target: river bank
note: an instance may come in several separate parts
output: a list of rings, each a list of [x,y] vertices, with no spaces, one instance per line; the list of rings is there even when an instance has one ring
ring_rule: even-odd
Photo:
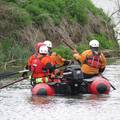
[[[113,27],[112,25],[107,23],[107,21],[109,18],[103,11],[103,10],[96,8],[93,3],[88,0],[80,0],[76,1],[70,0],[57,0],[53,1],[47,0],[42,0],[38,1],[32,0],[29,3],[27,0],[23,1],[13,0],[0,0],[0,55],[1,53],[0,60],[0,64],[2,67],[11,63],[16,65],[17,66],[16,64],[25,64],[27,59],[34,51],[33,52],[34,47],[37,42],[46,40],[51,40],[53,44],[53,47],[56,47],[56,50],[59,45],[63,45],[62,38],[61,40],[61,35],[63,36],[70,45],[77,46],[81,45],[80,51],[83,48],[87,48],[88,42],[92,39],[96,39],[100,40],[101,46],[102,48],[107,49],[116,48],[116,42],[114,36]],[[70,50],[64,51],[61,47],[62,51],[61,56],[65,57],[66,59],[70,59]]]
[[[104,54],[106,58],[110,58],[117,57],[115,58],[120,57],[120,49],[116,50],[110,50],[106,49],[102,51]]]

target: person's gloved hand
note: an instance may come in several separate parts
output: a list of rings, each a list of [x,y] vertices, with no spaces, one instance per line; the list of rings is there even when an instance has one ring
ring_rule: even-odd
[[[71,60],[65,60],[64,63],[64,65],[69,65],[75,62]]]
[[[29,74],[27,72],[23,72],[22,75],[22,77],[25,77]]]
[[[46,70],[49,70],[50,74],[51,73],[55,70],[55,66],[50,63],[47,63],[45,67]]]

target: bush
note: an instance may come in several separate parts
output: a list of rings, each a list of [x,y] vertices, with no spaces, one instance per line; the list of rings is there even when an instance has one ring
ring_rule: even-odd
[[[29,56],[32,54],[29,47],[27,46],[25,46],[23,47],[22,43],[18,42],[20,41],[15,41],[15,40],[10,38],[6,38],[1,40],[3,41],[0,43],[0,54],[1,52],[0,60],[0,64],[2,64],[6,62],[8,62],[12,60],[16,60],[16,64],[21,64],[19,63],[24,64],[25,64],[28,57]]]
[[[108,18],[101,9],[96,8],[92,3],[91,0],[35,0],[25,1],[11,0],[7,0],[5,1],[12,2],[13,2],[19,5],[19,7],[21,7],[27,10],[30,14],[34,22],[35,21],[38,25],[38,21],[36,21],[40,19],[37,19],[42,17],[40,16],[47,15],[53,19],[54,23],[54,24],[58,25],[64,16],[70,22],[76,21],[82,25],[86,24],[88,21],[88,14],[90,10],[94,15],[102,16],[104,19],[108,19]]]
[[[95,35],[97,34],[90,36],[90,39],[97,39],[100,43],[100,47],[103,49],[114,49],[118,47],[117,41],[115,40],[111,40],[104,36],[104,35],[99,34]]]
[[[71,51],[69,48],[65,48],[65,47],[61,45],[58,47],[53,49],[53,51],[62,56],[63,58],[68,59],[73,59]]]
[[[20,8],[16,5],[12,3],[8,3],[10,4],[4,2],[0,2],[0,11],[3,11],[1,12],[0,13],[0,30],[2,35],[5,36],[9,36],[16,31],[20,30],[24,27],[31,24],[32,23],[31,18],[29,15],[24,9]]]
[[[76,47],[78,48],[76,48],[79,53],[81,53],[86,50],[89,49],[89,45],[84,43],[85,44],[81,44]]]

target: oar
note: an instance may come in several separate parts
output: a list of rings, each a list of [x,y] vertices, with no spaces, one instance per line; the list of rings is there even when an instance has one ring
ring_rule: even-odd
[[[7,84],[1,87],[0,87],[0,89],[6,88],[4,88],[14,84],[18,82],[22,81],[29,78],[29,77],[22,77],[19,79],[10,83]],[[28,72],[29,70],[22,70],[22,71],[15,72],[10,74],[9,75],[14,75],[14,74],[23,73],[23,72]],[[55,69],[58,69],[58,68],[64,67],[64,66],[58,66],[58,67],[56,67]],[[2,77],[2,74],[1,74]],[[8,75],[8,74],[7,74]],[[48,75],[49,76],[49,75]],[[46,77],[46,76],[45,76]]]
[[[63,43],[71,49],[71,50],[75,50],[75,48],[71,46],[71,45],[66,42],[66,38],[64,38],[60,32],[60,30],[55,30],[56,33],[57,31],[62,39],[62,42],[65,42]],[[79,60],[75,60],[80,64],[81,66],[81,62]]]
[[[113,89],[114,90],[116,90],[116,88],[112,85],[108,79],[101,74],[99,75],[101,76],[108,81],[109,81],[110,85]]]
[[[69,44],[66,42],[66,38],[64,38],[60,32],[59,30],[58,32],[60,36],[63,40],[61,41],[63,42],[72,50],[76,49],[74,48]],[[57,31],[56,30],[56,32],[57,32]]]
[[[0,78],[4,78],[14,75],[21,73],[28,72],[30,71],[26,69],[24,70],[23,70],[15,72],[8,72],[2,73],[0,74]]]
[[[9,83],[1,87],[0,88],[1,89],[5,88],[16,83],[24,80],[30,77],[23,77],[15,81]]]

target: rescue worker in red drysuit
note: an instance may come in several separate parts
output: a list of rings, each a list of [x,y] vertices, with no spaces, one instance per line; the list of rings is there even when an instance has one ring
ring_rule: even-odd
[[[48,47],[44,45],[39,48],[39,52],[41,56],[38,58],[34,58],[36,59],[32,60],[31,66],[31,70],[32,74],[31,79],[32,82],[30,83],[33,85],[40,83],[45,83],[52,82],[52,81],[49,76],[50,75],[51,75],[54,70],[55,66],[50,56],[46,54],[48,54]]]
[[[90,50],[87,50],[80,54],[79,54],[77,50],[75,49],[71,52],[73,52],[73,56],[76,60],[80,61],[81,65],[81,70],[83,74],[83,78],[90,78],[94,76],[98,75],[104,71],[106,66],[106,59],[103,53],[99,51],[99,42],[96,40],[92,40],[89,42]]]

